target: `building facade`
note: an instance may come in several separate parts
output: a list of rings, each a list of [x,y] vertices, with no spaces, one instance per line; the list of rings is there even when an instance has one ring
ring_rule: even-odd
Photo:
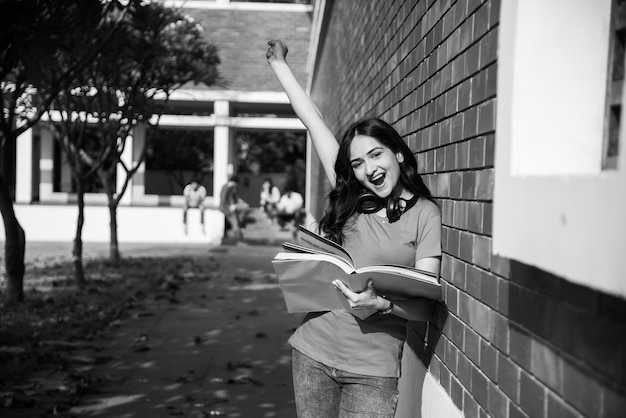
[[[304,1],[274,2],[236,2],[218,0],[214,1],[165,1],[166,6],[178,8],[202,25],[207,40],[218,47],[221,61],[218,71],[227,84],[222,87],[188,85],[172,93],[167,112],[159,119],[157,129],[145,124],[135,129],[125,148],[124,161],[128,167],[136,163],[146,142],[146,129],[156,129],[164,133],[165,140],[176,141],[179,132],[193,132],[210,139],[208,153],[212,153],[213,168],[201,179],[209,193],[206,220],[207,227],[203,230],[191,226],[200,220],[196,210],[190,212],[190,227],[186,234],[182,224],[182,184],[170,185],[162,170],[152,169],[149,164],[142,165],[131,181],[118,209],[120,242],[204,242],[219,244],[223,234],[223,216],[216,208],[219,203],[219,192],[231,174],[237,172],[236,137],[240,132],[298,132],[304,136],[304,127],[293,113],[286,96],[265,62],[266,41],[273,38],[288,38],[293,40],[294,49],[290,57],[296,75],[302,83],[306,83],[306,70],[313,6]],[[50,131],[43,124],[27,132],[18,139],[16,153],[16,214],[30,241],[72,241],[74,232],[77,212],[69,169]],[[87,206],[83,240],[87,242],[107,242],[109,238],[105,193],[87,193],[85,197]],[[261,180],[252,174],[246,176],[240,186],[240,192],[252,206],[256,206]],[[59,222],[50,226],[49,216],[53,216]],[[124,174],[120,171],[118,177],[119,184]]]
[[[366,116],[380,117],[394,125],[414,151],[424,177],[443,213],[442,308],[434,322],[412,324],[404,356],[398,417],[572,417],[621,417],[626,413],[626,283],[624,259],[626,252],[626,163],[623,130],[619,129],[623,84],[624,1],[553,0],[549,2],[513,0],[321,0],[316,3],[312,48],[315,53],[309,85],[311,95],[337,136],[352,122]],[[311,163],[311,194],[322,197],[329,187],[315,159]],[[321,213],[322,204],[319,198],[309,206],[316,218]]]

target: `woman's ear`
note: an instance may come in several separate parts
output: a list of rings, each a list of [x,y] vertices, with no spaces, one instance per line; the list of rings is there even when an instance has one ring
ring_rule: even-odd
[[[402,153],[400,152],[399,151],[396,155],[397,160],[399,163],[403,163],[404,159],[404,157]]]

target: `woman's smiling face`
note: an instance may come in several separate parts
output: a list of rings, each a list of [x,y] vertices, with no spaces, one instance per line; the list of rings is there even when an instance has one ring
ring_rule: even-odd
[[[350,145],[350,163],[356,178],[363,186],[374,193],[381,198],[386,198],[391,195],[395,188],[399,185],[400,173],[400,166],[399,164],[402,160],[402,154],[394,154],[391,149],[385,146],[373,137],[362,135],[357,135],[353,139]]]

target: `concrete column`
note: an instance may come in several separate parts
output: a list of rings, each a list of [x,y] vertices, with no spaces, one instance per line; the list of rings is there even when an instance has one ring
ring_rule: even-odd
[[[16,168],[15,179],[16,183],[15,194],[15,199],[16,203],[28,204],[32,202],[32,185],[33,163],[33,140],[32,129],[28,129],[17,138],[16,145]]]
[[[132,132],[126,139],[126,143],[120,159],[127,167],[132,169],[133,165],[133,145],[134,141]],[[127,174],[121,164],[118,164],[117,168],[116,185],[116,193],[121,193]],[[125,192],[120,201],[120,206],[130,206],[132,203],[132,199],[133,179],[131,179]]]
[[[216,101],[214,104],[214,109],[218,122],[214,129],[214,182],[213,186],[215,203],[219,204],[220,194],[221,189],[226,183],[230,174],[232,174],[232,163],[230,137],[230,129],[226,122],[221,122],[220,117],[229,117],[229,101]]]
[[[39,190],[40,200],[43,202],[52,198],[53,190],[53,179],[54,157],[54,139],[50,130],[46,129],[41,129],[41,154],[39,162],[40,178]]]

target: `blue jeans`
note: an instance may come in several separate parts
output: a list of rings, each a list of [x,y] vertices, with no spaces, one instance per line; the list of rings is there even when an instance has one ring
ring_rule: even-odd
[[[398,398],[398,379],[394,377],[376,377],[345,372],[325,365],[314,360],[294,349],[292,360],[293,376],[296,408],[298,418],[393,418]]]

